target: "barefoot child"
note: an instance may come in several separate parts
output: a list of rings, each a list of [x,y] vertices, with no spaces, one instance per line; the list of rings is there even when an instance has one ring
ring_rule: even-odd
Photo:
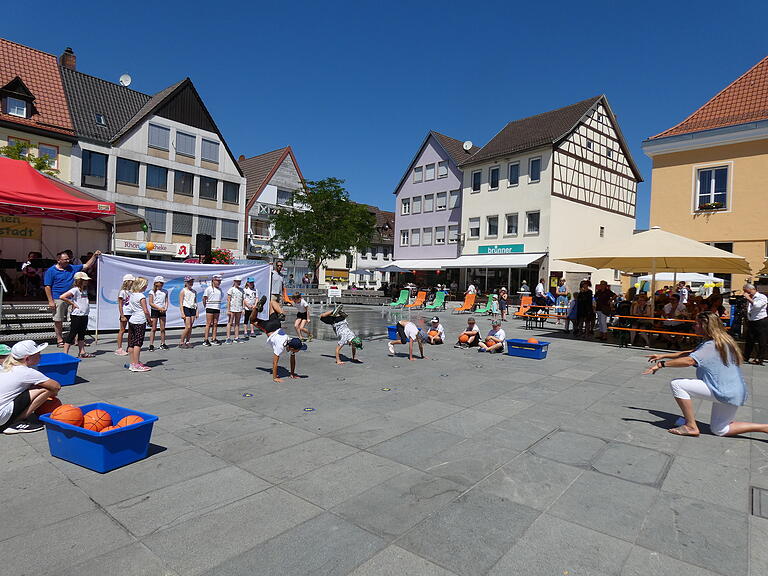
[[[149,352],[155,350],[154,344],[156,331],[159,323],[160,327],[161,340],[160,349],[164,350],[168,350],[166,343],[166,316],[168,305],[168,292],[163,287],[165,280],[163,276],[156,276],[153,281],[153,289],[149,294],[148,302],[150,307],[151,327]]]
[[[90,278],[86,273],[81,271],[74,274],[74,285],[71,289],[60,296],[60,299],[68,304],[71,308],[70,314],[71,320],[69,332],[65,338],[64,353],[67,355],[72,344],[74,344],[76,338],[79,352],[78,358],[94,358],[93,354],[85,352],[85,337],[87,330],[89,310],[88,291],[88,282]]]
[[[222,343],[216,339],[220,310],[220,306],[223,295],[220,288],[222,277],[219,273],[212,276],[211,285],[204,290],[203,297],[203,307],[205,308],[206,320],[203,345],[209,347],[213,344],[218,346]],[[209,333],[213,338],[209,341]]]
[[[297,316],[294,325],[298,337],[303,340],[312,340],[312,334],[306,327],[310,321],[309,310],[309,305],[300,292],[295,292],[292,297],[294,304],[297,310]],[[302,336],[306,333],[306,337]]]
[[[487,352],[491,353],[498,352],[500,353],[504,351],[504,343],[506,339],[505,332],[501,327],[501,321],[495,318],[492,322],[492,328],[488,333],[485,340],[478,343],[479,348],[478,349],[479,352]]]
[[[240,322],[243,311],[244,295],[244,291],[240,286],[242,279],[240,276],[233,279],[233,286],[228,289],[227,294],[227,315],[228,319],[226,337],[225,343],[229,344],[234,343],[239,343],[240,326]],[[232,332],[234,332],[234,340],[231,339]]]
[[[342,306],[337,306],[333,309],[322,313],[320,317],[321,322],[331,325],[339,340],[338,340],[335,352],[336,360],[336,364],[345,364],[340,358],[340,352],[345,345],[349,345],[352,352],[352,362],[360,362],[356,360],[356,350],[364,348],[361,339],[355,335],[348,325],[346,318],[347,314],[343,312]]]
[[[260,323],[259,327],[267,333],[267,345],[272,347],[273,353],[273,360],[272,373],[274,382],[280,383],[283,381],[278,376],[278,368],[280,356],[287,350],[290,354],[290,378],[300,378],[296,373],[296,353],[307,348],[298,338],[292,338],[285,333],[280,326],[280,321],[277,317]]]
[[[123,350],[123,337],[127,329],[128,320],[130,316],[130,307],[129,302],[132,284],[135,278],[132,274],[125,274],[122,279],[122,284],[118,296],[119,323],[120,322],[117,338],[117,347],[115,354],[121,356],[129,355],[127,351]]]
[[[195,284],[193,276],[185,276],[184,281],[184,288],[181,290],[179,298],[179,306],[184,324],[184,328],[182,332],[179,347],[182,348],[192,348],[190,342],[193,325],[198,315],[197,302],[196,303],[197,292],[191,287]]]
[[[409,360],[414,360],[413,355],[413,342],[416,341],[418,345],[420,353],[422,359],[425,359],[423,348],[423,343],[425,336],[412,321],[401,320],[396,325],[398,336],[401,337],[397,340],[392,340],[388,342],[388,350],[390,356],[394,356],[395,352],[394,345],[407,343],[409,346]]]
[[[128,325],[128,351],[130,355],[130,359],[129,370],[133,372],[142,372],[151,371],[150,367],[140,363],[140,356],[141,348],[143,344],[147,325],[147,319],[150,315],[147,304],[147,299],[143,292],[146,290],[148,283],[146,278],[139,277],[133,282],[131,295],[129,301],[131,309],[131,314]]]

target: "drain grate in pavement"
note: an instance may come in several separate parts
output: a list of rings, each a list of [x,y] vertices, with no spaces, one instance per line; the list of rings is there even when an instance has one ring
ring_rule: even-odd
[[[756,487],[751,487],[751,514],[757,516],[764,518],[768,518],[768,490]]]

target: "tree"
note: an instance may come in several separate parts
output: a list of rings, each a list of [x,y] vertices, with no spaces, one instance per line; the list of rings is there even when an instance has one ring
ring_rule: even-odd
[[[342,186],[344,181],[332,177],[317,181],[305,181],[302,188],[294,192],[291,201],[293,208],[282,210],[272,217],[275,233],[271,243],[287,260],[306,259],[316,274],[318,268],[328,260],[349,253],[351,249],[362,250],[368,246],[375,227],[375,216],[368,211],[365,206],[350,201],[348,193]]]
[[[59,170],[51,167],[49,163],[51,159],[47,154],[41,157],[30,155],[26,149],[29,145],[17,140],[13,145],[8,145],[0,148],[0,155],[16,160],[22,160],[30,163],[33,168],[50,176],[58,176]]]

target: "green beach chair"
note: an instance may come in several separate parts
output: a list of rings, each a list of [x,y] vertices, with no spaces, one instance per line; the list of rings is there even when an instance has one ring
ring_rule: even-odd
[[[408,303],[408,300],[410,295],[410,291],[406,289],[401,290],[397,301],[388,304],[392,307],[401,307]]]
[[[434,300],[431,304],[427,304],[424,308],[430,310],[445,309],[445,296],[446,296],[445,292],[439,291],[441,292],[437,292]]]
[[[488,297],[488,301],[486,307],[484,308],[479,308],[474,312],[477,314],[491,314],[493,311],[493,299],[492,297]]]

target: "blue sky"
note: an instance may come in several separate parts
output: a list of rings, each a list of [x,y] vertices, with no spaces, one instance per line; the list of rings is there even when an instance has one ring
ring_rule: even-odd
[[[651,164],[641,151],[642,140],[677,123],[768,53],[764,12],[751,2],[517,2],[482,2],[330,1],[227,3],[165,1],[130,5],[110,2],[42,3],[33,8],[41,17],[17,16],[5,10],[0,27],[2,37],[57,55],[68,45],[75,50],[80,71],[116,81],[123,72],[132,74],[135,89],[151,94],[189,75],[235,154],[256,155],[291,144],[306,178],[343,177],[352,199],[393,210],[393,190],[428,129],[484,145],[508,121],[563,106],[605,92],[646,181],[639,188],[638,227],[647,227]]]

